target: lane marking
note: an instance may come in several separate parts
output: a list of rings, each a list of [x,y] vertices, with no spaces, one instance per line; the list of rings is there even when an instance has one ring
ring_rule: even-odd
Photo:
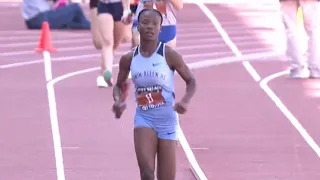
[[[84,59],[92,58],[101,56],[101,54],[89,54],[87,55],[70,56],[64,57],[53,58],[50,60],[55,61],[68,61]],[[34,61],[30,61],[15,63],[10,64],[0,65],[0,69],[5,69],[23,66],[35,64],[43,63],[43,60],[36,60]],[[202,58],[208,56],[219,56],[230,55],[230,53],[222,52],[215,52],[211,53],[195,54],[193,54],[183,55],[184,58]],[[125,51],[121,52],[117,52],[116,55],[120,56],[120,53],[125,53]],[[89,60],[92,61],[92,60],[93,59]],[[179,49],[178,47],[177,50]],[[181,48],[180,49],[181,51]]]
[[[226,31],[223,29],[220,23],[210,10],[202,3],[198,2],[196,2],[196,3],[203,12],[209,19],[212,23],[213,25],[220,34],[223,39],[227,45],[228,45],[235,55],[239,57],[243,55],[237,47],[230,38]],[[257,82],[261,80],[261,77],[248,61],[245,61],[242,63],[245,68],[253,78]]]
[[[221,38],[214,37],[214,36],[211,38],[196,38],[199,36],[193,36],[198,40],[196,41],[202,44],[207,43],[212,43],[206,45],[215,46],[222,46],[218,44],[221,42]],[[17,55],[17,53],[24,54],[34,54],[34,52],[29,50],[27,50],[25,51],[7,52],[0,53],[0,56],[4,56],[4,57],[8,56]],[[83,47],[66,47],[65,48],[61,48],[57,49],[58,53],[60,51],[69,51],[83,49]],[[196,40],[188,38],[187,40],[182,40],[181,43],[183,43],[194,44],[194,41]],[[126,48],[130,49],[130,45],[131,46],[129,43],[126,43],[122,44],[121,48]],[[178,48],[181,48],[188,47],[188,46],[183,46]],[[122,54],[125,52],[117,52],[117,54],[123,53]],[[189,46],[190,47],[196,47],[194,46]],[[84,46],[84,47],[88,47],[89,46]],[[92,46],[91,49],[94,49]],[[216,33],[215,35],[217,35]],[[66,42],[68,42],[67,40]]]
[[[298,120],[288,109],[280,99],[268,85],[269,82],[284,75],[290,74],[288,70],[284,71],[282,71],[268,76],[259,82],[260,86],[280,110],[287,118],[291,123],[298,131],[306,142],[314,151],[320,159],[320,148],[318,145],[309,134],[306,129],[302,126]]]
[[[91,72],[96,71],[100,69],[100,67],[95,67],[86,69],[65,74],[61,76],[55,78],[47,83],[47,91],[49,107],[50,116],[50,120],[54,145],[54,151],[55,155],[57,172],[58,180],[65,180],[65,179],[62,148],[60,132],[59,128],[57,107],[56,100],[54,85],[59,82],[68,78],[82,74]],[[206,60],[192,63],[188,63],[189,69],[197,69],[206,68],[223,64],[238,62],[245,60],[254,60],[258,58],[264,57],[269,58],[267,57],[278,56],[278,54],[265,52],[267,53],[254,54],[246,55],[239,57],[229,57],[218,59],[212,60]],[[208,180],[198,163],[189,145],[187,140],[184,135],[182,130],[179,126],[179,129],[181,136],[179,139],[182,147],[184,151],[191,166],[190,168],[198,180]],[[118,64],[114,64],[113,67],[118,67]]]
[[[219,38],[215,37],[217,35],[215,34],[211,34],[214,35],[212,38],[197,38],[197,43],[198,43],[202,44],[199,46],[219,46],[219,42],[221,41],[220,36]],[[0,53],[0,57],[16,56],[27,55],[31,55],[35,54],[32,50],[28,49],[29,50],[11,51],[4,52],[6,51],[4,51]],[[92,46],[70,46],[72,47],[67,47],[57,48],[58,53],[59,52],[65,52],[83,50],[89,50],[98,51]],[[247,46],[246,45],[254,44],[252,40],[252,36],[237,36],[234,38],[232,38],[236,41],[242,41],[241,45]],[[182,43],[192,43],[196,40],[190,39],[188,39],[181,42]],[[121,45],[121,48],[130,48],[130,44],[126,43]],[[271,44],[274,40],[269,37],[265,38],[260,38],[266,41],[270,41]],[[192,36],[195,38],[198,36]]]
[[[209,150],[209,148],[201,148],[200,148],[195,147],[190,149],[194,150]]]
[[[40,31],[38,34],[32,35],[17,36],[15,35],[8,35],[0,37],[0,41],[4,41],[6,42],[1,42],[0,44],[4,44],[9,42],[7,41],[18,40],[18,41],[29,40],[27,41],[38,39],[39,37]],[[75,38],[79,38],[79,37],[83,38],[85,34],[77,33],[69,32],[71,33],[66,33],[54,34],[53,32],[52,36],[55,36],[61,38],[59,39],[64,39],[69,38],[67,39]],[[89,39],[89,36],[88,37]]]
[[[211,26],[206,26],[208,27],[192,27],[190,28],[186,27],[186,28],[177,30],[177,33],[179,33],[179,36],[187,37],[194,36],[205,36],[205,34],[209,35],[215,33],[215,32],[210,31]],[[70,31],[66,31],[62,33],[58,33],[53,30],[52,33],[52,37],[56,37],[63,41],[69,41],[65,39],[67,38],[68,39],[80,38],[79,37],[87,39],[87,38],[90,39],[91,38],[91,34],[89,33],[77,33]],[[14,35],[7,35],[3,37],[0,37],[0,43],[1,41],[5,41],[7,42],[13,40],[34,40],[39,38],[39,34],[42,32],[38,32],[34,34],[30,34],[18,36],[17,37],[16,33],[11,33]],[[202,30],[204,31],[204,35],[191,33],[191,30]],[[2,44],[5,44],[5,42],[2,42]]]
[[[99,54],[84,54],[86,55],[68,56],[53,58],[51,58],[51,61],[54,62],[58,62],[75,61],[73,60],[82,61],[91,61],[93,60],[89,58],[94,58],[102,56]],[[32,61],[27,61],[14,63],[8,64],[0,65],[0,69],[7,69],[26,66],[31,65],[43,63],[43,60],[34,60]],[[214,56],[222,57],[220,56],[226,57],[230,56],[230,53],[226,52],[215,52],[211,53],[185,55],[182,57],[187,58],[191,58],[208,56],[212,56],[212,58],[216,58]],[[269,49],[262,48],[260,49],[256,48],[258,49],[249,50],[245,50],[246,54],[244,55],[256,54],[270,52]],[[116,55],[120,55],[118,54],[116,53]]]
[[[52,76],[52,71],[51,58],[50,53],[48,51],[44,51],[43,53],[44,65],[45,77],[47,82],[51,80],[52,80],[53,74]]]
[[[39,37],[40,31],[31,31],[33,32],[27,31],[7,31],[9,32],[4,31],[0,31],[3,35],[3,37],[0,37],[0,41],[20,40],[31,40],[38,39]],[[64,31],[60,32],[58,31],[52,30],[52,37],[67,38],[75,38],[80,37],[84,38],[89,38],[92,36],[86,32],[84,33],[80,33],[82,32],[77,33],[70,31]],[[206,23],[208,24],[203,23],[201,27],[201,25],[197,27],[193,26],[188,27],[188,26],[182,29],[177,29],[177,33],[180,34],[184,32],[198,31],[202,30],[201,31],[208,33],[209,32],[213,33],[212,30],[211,24]]]
[[[71,39],[65,40],[67,39],[52,40],[53,45],[58,44],[69,44],[73,43],[78,44],[84,42],[92,42],[92,38],[89,36],[84,34],[84,35],[81,37],[86,36],[85,38],[80,38],[82,39],[77,38],[75,39]],[[28,42],[10,43],[0,43],[0,48],[6,48],[10,47],[17,48],[15,47],[33,46],[37,46],[38,44],[37,40],[33,42]],[[193,38],[202,37],[206,37],[214,35],[217,35],[217,33],[212,31],[210,32],[205,32],[200,34],[190,33],[190,31],[187,32],[189,33],[179,33],[179,38],[190,38],[195,37]],[[125,44],[129,47],[131,47],[129,43],[127,43]]]
[[[320,156],[320,151],[319,146],[315,143],[311,137],[299,122],[292,114],[271,89],[266,84],[266,82],[270,81],[275,78],[279,76],[283,75],[288,72],[286,71],[282,71],[284,72],[277,73],[268,77],[266,81],[264,78],[264,81],[260,82],[260,86],[267,94],[270,98],[276,105],[278,108],[286,117],[298,131],[302,136],[310,147],[315,151],[319,158]],[[208,17],[221,35],[224,40],[232,50],[235,54],[237,56],[241,56],[241,54],[236,46],[231,40],[227,33],[226,32],[221,26],[219,22],[214,16],[212,12],[203,4],[199,3],[197,3],[200,8]],[[246,69],[253,78],[258,82],[262,79],[261,78],[258,74],[257,72],[250,63],[246,61],[243,65],[244,65]]]
[[[178,23],[177,26],[179,27],[183,27],[182,29],[178,28],[177,28],[179,32],[182,31],[180,32],[188,31],[185,29],[194,28],[199,30],[199,27],[205,27],[206,25],[211,26],[211,23],[205,23],[198,21],[199,22],[191,23]],[[32,34],[38,34],[42,31],[40,30],[31,30],[33,31],[27,30],[0,30],[0,34]],[[53,30],[50,32],[55,33],[69,33],[72,31],[68,30]],[[88,34],[88,31],[84,31],[83,35]],[[80,32],[76,34],[81,34]],[[12,13],[11,10],[10,12]],[[71,32],[74,33],[76,32]]]
[[[58,120],[57,113],[56,102],[55,98],[55,94],[54,89],[52,83],[49,83],[53,81],[50,81],[47,85],[47,91],[49,107],[50,122],[52,131],[53,143],[54,152],[55,158],[56,171],[57,175],[57,180],[65,180],[65,175],[63,159],[62,146],[60,133]]]
[[[8,48],[8,47],[12,48],[28,46],[37,46],[38,44],[38,42],[23,42],[21,43],[12,43],[0,44],[0,48]],[[91,40],[93,39],[87,38],[83,38],[81,39],[70,39],[66,41],[67,40],[53,40],[52,43],[55,44],[66,44],[75,43],[79,44],[77,43],[88,42],[88,43],[93,41]]]

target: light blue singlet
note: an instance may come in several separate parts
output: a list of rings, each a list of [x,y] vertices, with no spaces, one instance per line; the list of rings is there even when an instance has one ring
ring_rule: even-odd
[[[152,56],[147,58],[142,56],[140,53],[140,46],[137,46],[134,52],[130,68],[133,82],[135,87],[135,95],[137,104],[134,122],[134,127],[148,127],[153,129],[157,134],[159,139],[177,140],[177,135],[178,120],[177,113],[173,109],[175,101],[174,86],[174,72],[168,65],[165,56],[165,44],[160,42],[159,41],[159,46]]]

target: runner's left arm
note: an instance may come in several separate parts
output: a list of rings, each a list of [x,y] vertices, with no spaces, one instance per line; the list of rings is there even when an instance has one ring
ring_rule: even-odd
[[[127,14],[127,15],[131,13],[130,4],[131,4],[131,0],[122,0],[123,10],[123,14]]]
[[[182,57],[178,52],[171,48],[167,46],[166,47],[165,51],[166,53],[166,57],[167,61],[171,68],[177,71],[177,72],[186,83],[186,90],[185,94],[182,99],[183,102],[185,103],[189,103],[191,99],[194,95],[196,90],[196,81],[192,73],[189,68],[186,64]]]

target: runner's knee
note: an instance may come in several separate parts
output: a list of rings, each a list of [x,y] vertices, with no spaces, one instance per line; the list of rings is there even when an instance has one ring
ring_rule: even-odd
[[[100,50],[102,47],[102,46],[99,40],[93,39],[93,44],[96,49]]]
[[[102,47],[113,47],[114,45],[114,43],[113,38],[109,37],[106,37],[109,35],[104,35],[102,32],[101,37],[101,43]]]

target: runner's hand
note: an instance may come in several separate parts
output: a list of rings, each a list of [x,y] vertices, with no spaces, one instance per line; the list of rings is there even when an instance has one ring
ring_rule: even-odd
[[[115,114],[115,117],[119,119],[119,117],[120,119],[123,113],[126,108],[126,103],[124,102],[115,102],[112,108],[112,110]]]
[[[126,11],[128,12],[124,12],[121,20],[122,20],[123,23],[127,25],[132,23],[133,22],[134,14],[130,11]]]
[[[174,106],[174,110],[179,114],[184,114],[187,110],[187,106],[188,104],[182,101],[181,102],[177,102]]]

